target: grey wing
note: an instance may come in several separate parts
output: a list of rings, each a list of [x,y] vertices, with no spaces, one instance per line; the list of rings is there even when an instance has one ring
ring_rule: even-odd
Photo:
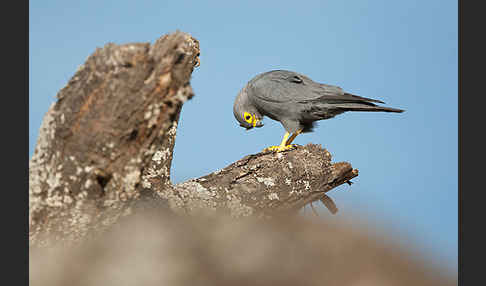
[[[267,72],[257,76],[248,83],[248,86],[251,93],[250,96],[265,101],[278,103],[287,102],[297,102],[301,101],[314,100],[325,95],[334,95],[345,94],[340,87],[328,85],[322,85],[313,81],[309,78],[303,75],[289,71],[278,70],[276,71]]]
[[[283,102],[306,103],[316,101],[330,103],[356,103],[369,104],[370,102],[383,103],[382,101],[358,96],[344,92],[341,87],[318,83],[304,75],[289,71],[278,70],[264,73],[257,76],[248,83],[251,95],[261,100],[272,102]]]

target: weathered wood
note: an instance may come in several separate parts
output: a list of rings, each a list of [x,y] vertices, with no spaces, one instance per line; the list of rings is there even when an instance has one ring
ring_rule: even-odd
[[[29,225],[31,239],[42,229],[58,230],[63,234],[82,236],[93,220],[107,210],[117,210],[109,215],[106,222],[114,220],[126,205],[124,202],[136,199],[140,194],[142,172],[151,165],[153,155],[159,151],[163,160],[156,178],[148,178],[152,182],[164,185],[168,183],[178,117],[183,103],[194,96],[189,81],[199,53],[199,42],[187,34],[177,32],[162,37],[153,44],[141,43],[119,45],[109,44],[97,49],[78,70],[66,86],[57,95],[58,100],[50,108],[43,120],[36,148],[29,167]]]
[[[178,32],[161,37],[154,44],[142,43],[117,45],[108,44],[91,55],[57,96],[58,100],[51,106],[42,123],[36,148],[29,167],[29,234],[31,244],[43,244],[45,233],[54,239],[75,241],[114,223],[120,217],[131,213],[141,201],[158,202],[178,213],[193,214],[202,211],[229,213],[233,217],[253,215],[259,217],[296,211],[308,203],[323,198],[324,193],[358,175],[348,162],[331,163],[331,155],[319,146],[313,144],[280,153],[261,153],[247,156],[221,170],[200,178],[176,185],[170,183],[170,170],[179,116],[183,103],[194,96],[189,82],[193,69],[199,62],[199,42],[186,33]]]
[[[353,169],[348,162],[331,163],[331,153],[317,145],[309,144],[305,146],[299,146],[295,149],[278,153],[267,152],[249,155],[226,167],[208,175],[179,184],[174,187],[157,190],[162,197],[169,198],[173,208],[185,213],[210,210],[226,212],[235,217],[252,215],[263,216],[271,216],[275,214],[293,212],[297,211],[307,204],[325,197],[325,193],[357,176],[359,170]]]

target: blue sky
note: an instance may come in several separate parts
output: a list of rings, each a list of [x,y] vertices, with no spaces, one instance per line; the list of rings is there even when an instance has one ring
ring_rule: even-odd
[[[317,81],[340,86],[350,93],[382,100],[389,106],[405,109],[403,114],[377,113],[346,113],[328,121],[320,121],[314,133],[300,135],[294,142],[298,144],[317,143],[330,150],[335,161],[348,161],[361,172],[352,186],[342,186],[328,193],[339,207],[338,218],[352,212],[367,217],[369,222],[387,227],[404,242],[416,245],[425,258],[444,266],[457,274],[457,211],[458,161],[457,78],[458,56],[457,1],[238,1],[46,1],[30,1],[29,38],[29,158],[33,153],[42,118],[58,92],[90,54],[107,43],[153,42],[162,35],[178,30],[188,32],[201,42],[201,66],[193,72],[191,83],[196,96],[184,105],[178,129],[172,171],[172,180],[177,183],[215,171],[249,154],[258,152],[266,147],[280,143],[284,130],[280,123],[265,118],[265,127],[247,132],[238,125],[232,114],[232,104],[237,93],[254,75],[274,69],[289,69],[306,75]],[[216,122],[203,120],[208,113],[219,118]],[[318,207],[323,216],[329,216],[324,208]]]

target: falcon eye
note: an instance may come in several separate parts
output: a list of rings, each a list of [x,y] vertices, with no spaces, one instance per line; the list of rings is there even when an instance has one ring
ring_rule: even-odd
[[[246,112],[245,111],[244,116],[245,121],[251,124],[252,122],[252,115],[250,113]]]

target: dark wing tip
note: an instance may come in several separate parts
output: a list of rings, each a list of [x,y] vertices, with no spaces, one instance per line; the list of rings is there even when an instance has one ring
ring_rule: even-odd
[[[384,111],[399,113],[401,113],[405,111],[405,110],[394,108],[386,107],[382,107]]]
[[[380,100],[374,99],[363,97],[348,93],[344,93],[344,95],[353,97],[353,98],[369,102],[372,102],[384,104],[386,103]]]

